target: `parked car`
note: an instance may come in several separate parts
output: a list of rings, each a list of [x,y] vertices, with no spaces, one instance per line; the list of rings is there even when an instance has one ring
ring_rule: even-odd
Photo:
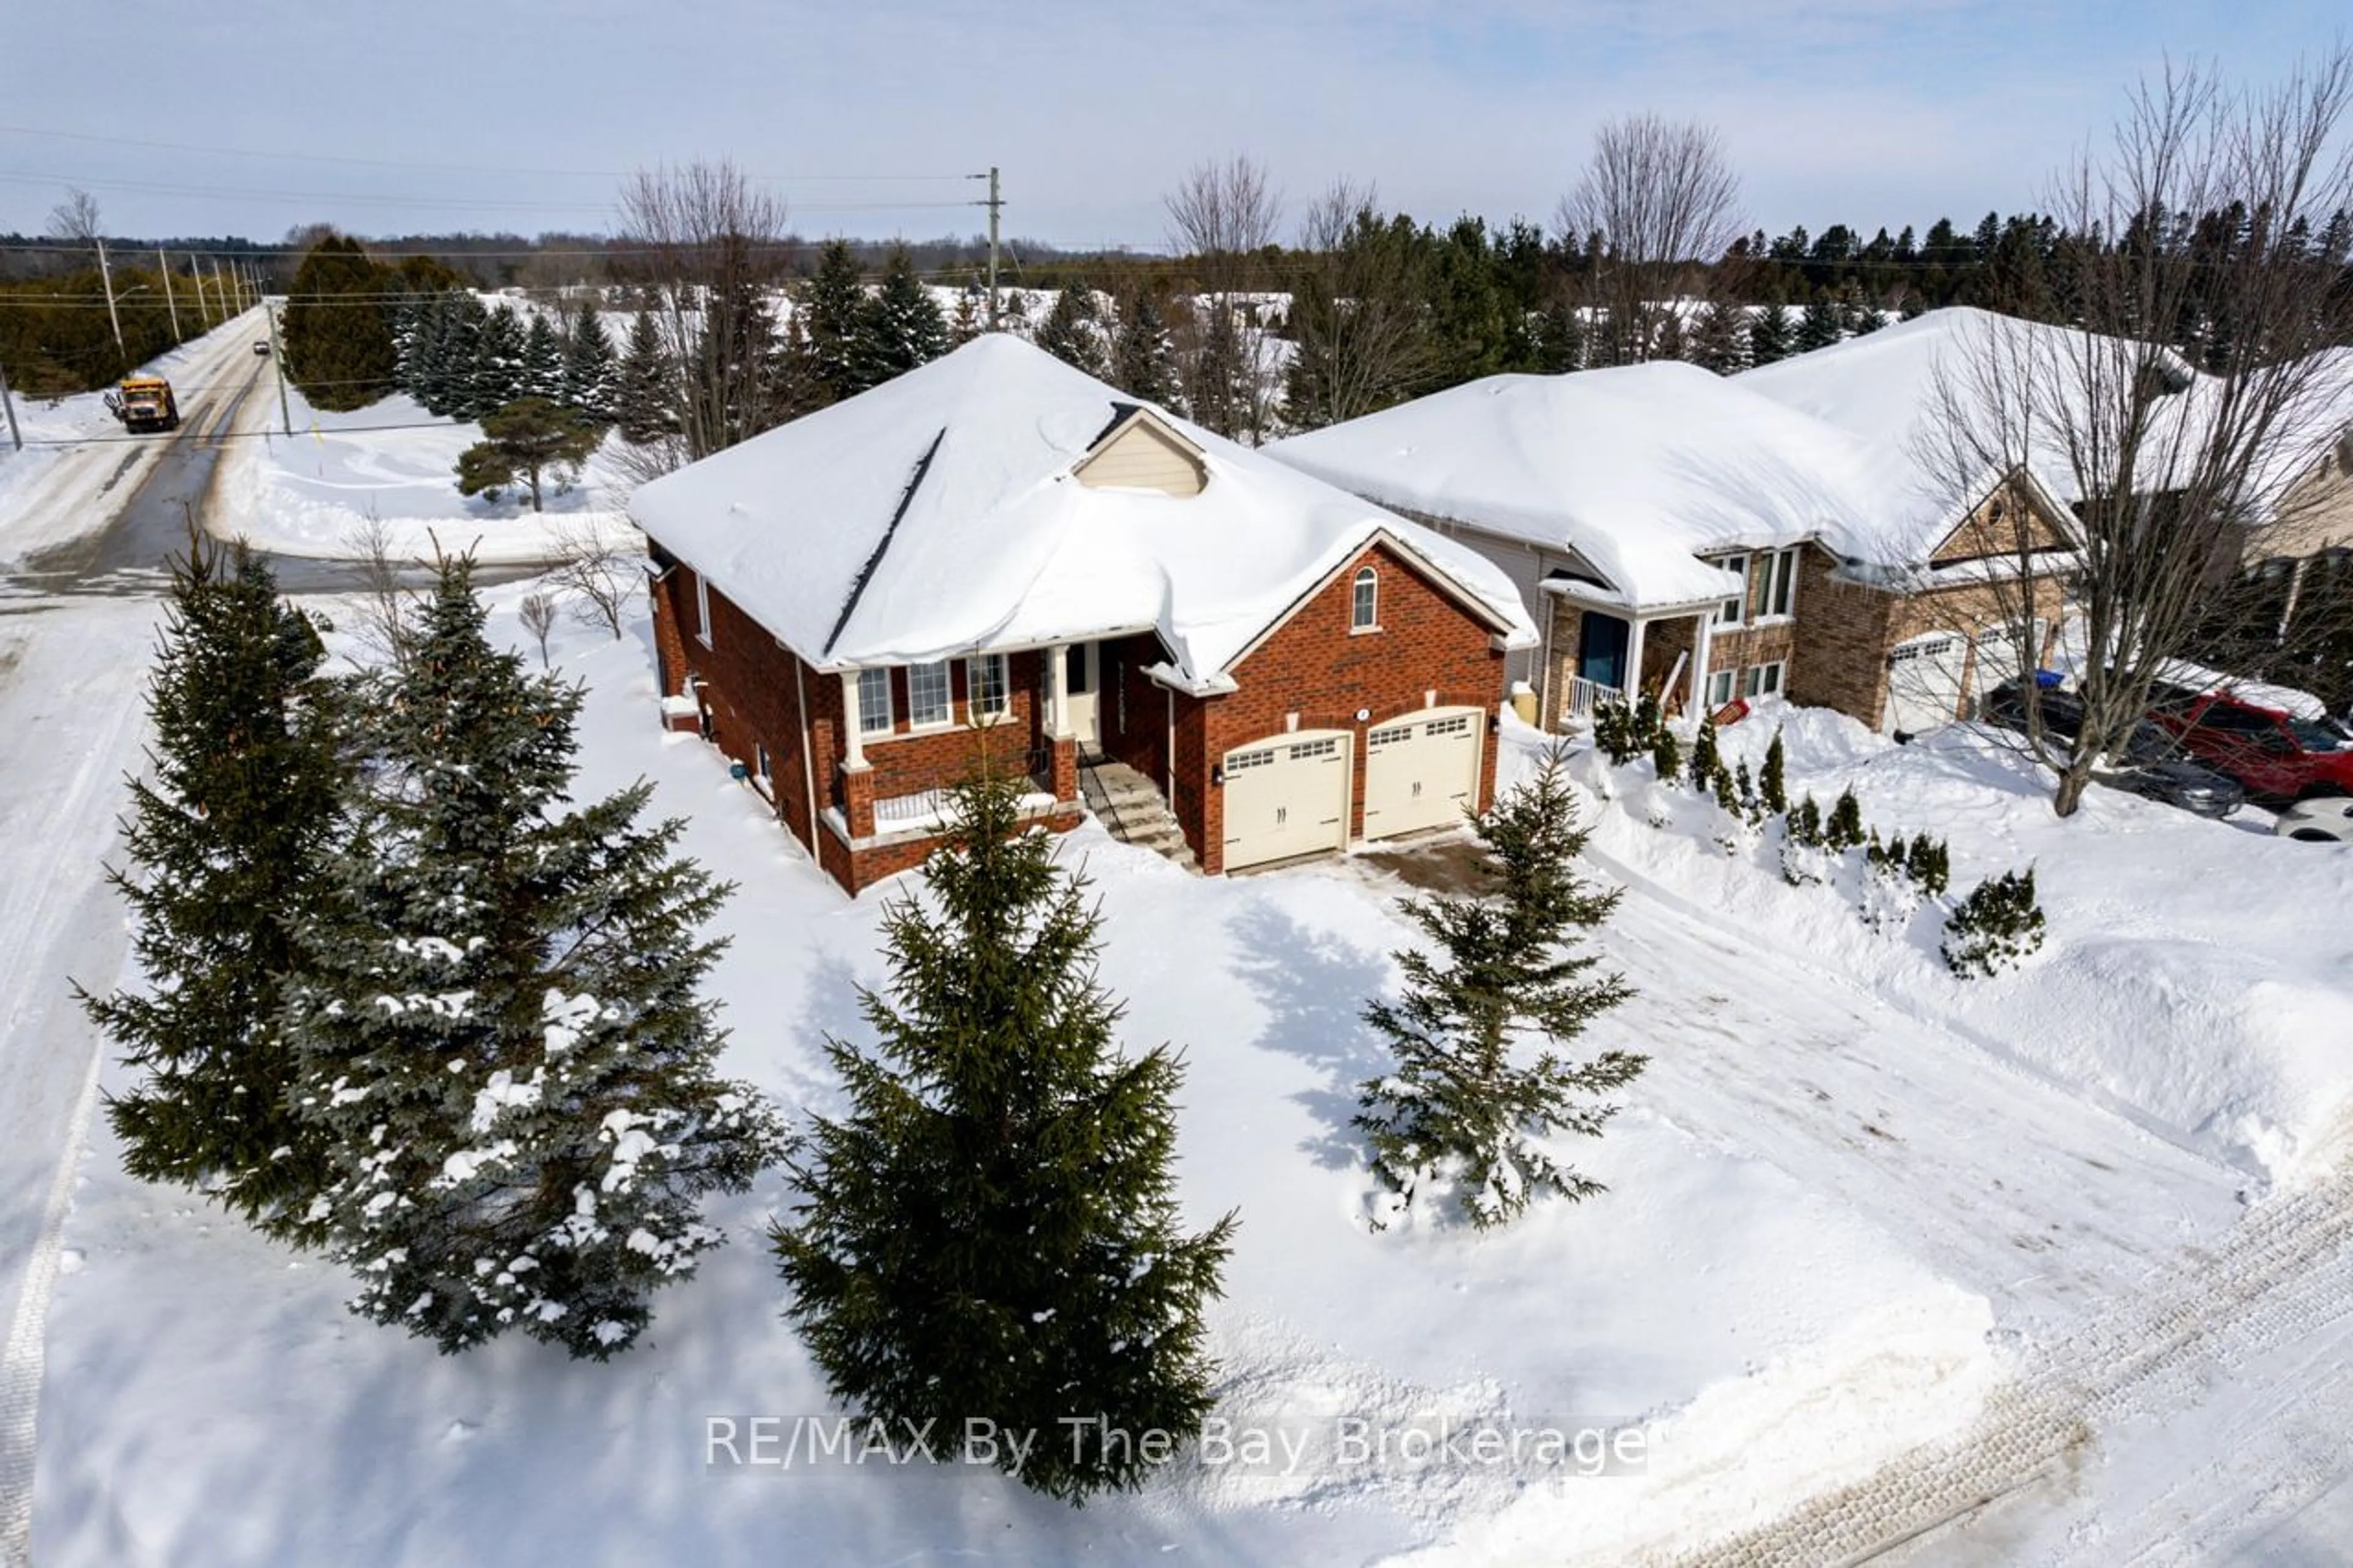
[[[2281,812],[2274,826],[2275,834],[2300,841],[2327,843],[2353,843],[2353,796],[2318,797],[2289,805]]]
[[[2153,690],[2151,717],[2179,739],[2189,754],[2239,781],[2251,797],[2268,803],[2353,795],[2353,737],[2330,722],[2305,719],[2221,690],[2200,692],[2173,685]]]
[[[2157,724],[2143,720],[2131,732],[2112,769],[2094,774],[2102,783],[2208,817],[2225,818],[2243,805],[2247,794],[2236,780],[2185,756],[2172,737]],[[2072,742],[2080,732],[2084,716],[2080,699],[2068,692],[2043,690],[2038,701],[2044,732]],[[2026,710],[2021,685],[2013,679],[1987,695],[1979,707],[1981,721],[2023,733],[2027,728]]]

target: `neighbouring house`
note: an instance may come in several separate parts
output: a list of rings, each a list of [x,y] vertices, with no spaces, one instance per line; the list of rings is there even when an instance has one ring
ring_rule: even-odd
[[[1838,709],[1879,730],[1916,732],[1968,713],[1980,656],[2017,668],[2013,628],[2031,628],[2039,659],[2052,634],[2073,537],[2068,513],[2033,473],[1988,474],[1964,489],[1926,485],[1909,457],[1688,363],[1662,362],[1564,374],[1490,377],[1268,447],[1281,460],[1419,521],[1480,552],[1507,573],[1545,636],[1509,677],[1534,689],[1548,726],[1583,723],[1596,702],[1651,689],[1678,711],[1773,695]]]
[[[659,674],[667,710],[723,749],[827,871],[852,892],[917,864],[939,841],[944,790],[982,763],[1029,777],[1028,813],[1056,828],[1079,819],[1082,765],[1124,766],[1159,791],[1200,868],[1214,874],[1455,823],[1493,798],[1497,700],[1505,658],[1537,637],[1507,581],[1482,557],[1430,531],[1119,393],[1010,335],[989,334],[870,392],[790,423],[641,488],[630,506],[651,547]]]

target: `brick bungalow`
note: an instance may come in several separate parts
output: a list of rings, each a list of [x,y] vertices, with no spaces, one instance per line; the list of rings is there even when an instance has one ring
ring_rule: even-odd
[[[1452,823],[1493,798],[1496,698],[1506,657],[1536,637],[1508,582],[1472,551],[1118,393],[1011,336],[988,335],[869,393],[793,422],[640,489],[630,506],[650,543],[659,683],[671,722],[698,730],[731,757],[828,874],[853,892],[919,863],[939,841],[944,789],[988,759],[1030,781],[1025,811],[1057,829],[1081,817],[1080,765],[1093,757],[1125,764],[1160,789],[1200,867],[1211,875]]]
[[[1488,556],[1515,583],[1544,637],[1510,674],[1535,692],[1548,727],[1583,723],[1595,702],[1639,689],[1659,692],[1676,711],[1773,696],[1841,710],[1875,729],[1909,733],[1968,712],[1981,657],[2018,668],[2012,628],[2032,620],[2038,662],[2055,636],[2062,577],[2073,556],[2069,515],[2032,473],[1989,475],[1961,498],[1937,500],[1905,450],[1881,446],[1690,364],[1664,362],[1557,376],[1494,376],[1269,447],[1278,459],[1420,521]],[[2021,541],[2031,548],[2032,570],[2019,572]]]

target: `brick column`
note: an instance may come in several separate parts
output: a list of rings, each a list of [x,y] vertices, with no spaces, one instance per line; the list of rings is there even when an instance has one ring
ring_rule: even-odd
[[[1051,743],[1051,780],[1053,795],[1058,803],[1076,801],[1079,797],[1078,747],[1074,737],[1057,737]]]
[[[875,834],[873,776],[871,765],[844,763],[840,771],[844,816],[852,840],[868,838]]]

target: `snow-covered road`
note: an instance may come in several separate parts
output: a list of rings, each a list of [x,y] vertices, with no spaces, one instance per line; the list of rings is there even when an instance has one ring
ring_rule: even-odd
[[[0,844],[7,845],[6,873],[0,881],[0,1562],[19,1560],[26,1552],[47,1307],[80,1147],[91,1115],[100,1039],[72,998],[70,984],[112,984],[126,949],[122,912],[101,879],[100,861],[111,853],[122,776],[139,765],[144,657],[159,608],[152,600],[101,600],[0,616]]]

